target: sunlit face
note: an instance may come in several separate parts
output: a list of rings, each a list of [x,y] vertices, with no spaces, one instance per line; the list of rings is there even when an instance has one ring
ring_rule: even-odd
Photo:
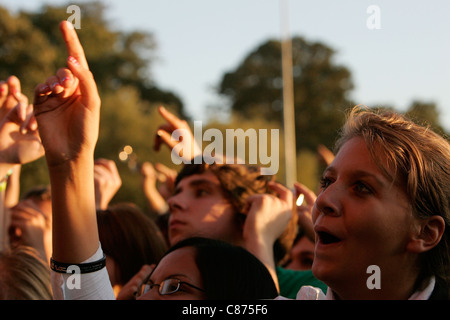
[[[196,252],[193,247],[183,247],[166,255],[159,263],[150,276],[150,283],[158,284],[167,279],[177,279],[202,289],[203,288],[203,284],[200,272],[195,261]],[[173,294],[165,295],[159,295],[158,286],[155,286],[138,299],[147,300],[201,300],[206,298],[203,292],[191,286],[182,283],[179,290]]]
[[[240,241],[241,235],[241,231],[237,224],[236,213],[229,200],[225,198],[219,181],[213,173],[209,172],[200,174],[196,174],[183,178],[178,184],[172,197],[168,199],[171,214],[169,220],[169,238],[171,245],[176,243],[183,239],[194,236],[199,236],[221,240],[234,243]]]
[[[412,210],[404,190],[387,179],[381,172],[371,157],[363,138],[353,138],[343,145],[332,164],[325,170],[322,181],[322,188],[313,210],[313,219],[316,235],[315,256],[312,269],[315,276],[326,283],[334,290],[343,295],[350,290],[356,291],[355,288],[366,288],[367,268],[371,265],[378,265],[381,270],[381,286],[395,276],[392,271],[400,268],[405,264],[406,246],[410,239],[414,222]]]

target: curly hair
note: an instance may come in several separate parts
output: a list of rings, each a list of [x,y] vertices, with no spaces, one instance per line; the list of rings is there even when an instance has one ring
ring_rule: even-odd
[[[275,176],[265,175],[261,175],[260,167],[243,164],[222,164],[214,163],[210,164],[206,163],[205,159],[202,159],[202,163],[196,165],[194,160],[192,164],[185,164],[183,168],[178,175],[175,184],[176,185],[184,178],[196,174],[201,174],[208,171],[214,174],[218,179],[226,198],[229,200],[236,212],[238,212],[237,218],[239,223],[244,223],[246,215],[241,214],[246,206],[246,201],[249,195],[266,193],[273,194],[275,193],[268,188],[267,183],[274,180]],[[280,264],[283,260],[287,258],[289,252],[292,247],[297,231],[297,216],[293,215],[286,229],[277,240],[274,245],[274,258],[276,263]]]

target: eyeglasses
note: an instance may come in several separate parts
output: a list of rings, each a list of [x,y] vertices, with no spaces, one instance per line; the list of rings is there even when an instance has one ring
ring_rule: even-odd
[[[142,284],[140,289],[138,292],[138,296],[140,296],[146,293],[154,287],[156,286],[158,287],[158,291],[160,295],[168,295],[173,294],[179,291],[181,287],[182,284],[191,287],[200,291],[205,292],[204,290],[196,286],[178,279],[170,278],[164,280],[159,284],[150,283],[149,279]]]

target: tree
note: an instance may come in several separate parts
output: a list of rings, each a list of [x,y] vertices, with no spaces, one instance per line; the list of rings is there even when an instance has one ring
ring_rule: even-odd
[[[140,31],[124,32],[113,30],[105,16],[105,6],[99,2],[88,2],[79,5],[81,12],[81,28],[78,33],[88,59],[90,67],[95,76],[100,92],[107,92],[128,84],[138,88],[142,99],[158,104],[165,104],[177,110],[180,115],[184,115],[182,100],[174,94],[157,87],[156,83],[151,77],[151,65],[155,58],[155,51],[156,45],[151,33]],[[15,74],[22,80],[24,92],[29,95],[33,90],[35,85],[43,81],[48,75],[53,73],[60,67],[65,65],[66,50],[57,27],[60,21],[67,19],[69,15],[66,11],[68,5],[64,6],[44,6],[37,12],[20,12],[17,17],[12,17],[5,8],[0,7],[0,39],[2,44],[0,48],[0,77],[4,78],[11,74]]]
[[[414,122],[422,126],[428,127],[437,133],[449,139],[448,138],[449,133],[445,131],[445,130],[441,123],[440,116],[440,111],[438,107],[435,102],[429,101],[414,100],[405,112],[398,111],[398,109],[390,105],[376,105],[370,106],[371,109],[378,110],[389,110],[397,112],[403,114],[408,118]]]
[[[334,50],[321,43],[317,42],[309,42],[300,37],[294,37],[292,41],[296,134],[297,150],[306,148],[314,151],[320,143],[331,147],[335,140],[337,131],[344,121],[345,115],[344,111],[353,104],[347,98],[349,91],[353,88],[349,69],[333,63]],[[281,43],[276,40],[268,40],[250,53],[234,71],[226,73],[222,79],[218,91],[229,99],[231,110],[247,117],[260,116],[268,120],[277,120],[282,124],[282,85],[281,62]]]
[[[156,108],[150,108],[148,102],[141,99],[138,89],[132,86],[123,86],[114,92],[110,92],[102,97],[102,108],[100,117],[100,126],[99,139],[96,147],[95,154],[96,158],[102,157],[113,160],[116,162],[122,181],[122,186],[114,199],[115,202],[124,201],[129,201],[139,205],[142,208],[148,206],[141,189],[141,178],[139,172],[139,165],[145,161],[156,162],[160,162],[175,169],[178,169],[171,161],[170,153],[167,148],[162,148],[161,152],[154,152],[153,148],[154,136],[158,127],[166,121],[159,115]],[[126,146],[132,146],[132,155],[124,161],[119,161],[119,153]],[[142,110],[152,110],[147,113],[142,113]],[[132,159],[133,162],[128,161]]]
[[[0,7],[0,79],[5,79],[11,75],[17,75],[21,81],[22,91],[28,95],[31,99],[35,85],[45,80],[47,76],[52,74],[56,71],[53,63],[58,55],[56,48],[51,43],[48,37],[40,30],[35,28],[31,20],[27,17],[21,14],[16,17],[11,16],[5,8]]]
[[[140,31],[125,32],[114,30],[105,17],[105,7],[99,2],[86,2],[79,5],[81,12],[81,28],[77,32],[83,45],[89,64],[97,83],[102,100],[102,112],[100,134],[95,156],[111,159],[117,162],[123,181],[123,185],[116,199],[133,201],[140,204],[145,203],[141,198],[139,176],[131,173],[126,164],[119,162],[117,156],[120,148],[127,144],[135,148],[140,161],[160,161],[170,166],[170,157],[168,153],[156,155],[152,150],[152,136],[156,130],[159,117],[156,113],[156,107],[162,104],[184,118],[183,102],[173,93],[159,88],[151,75],[151,67],[155,57],[156,44],[151,33]],[[31,99],[36,85],[55,73],[57,69],[66,65],[67,53],[58,28],[60,21],[67,19],[71,14],[66,12],[68,5],[54,6],[46,5],[35,12],[20,12],[13,17],[5,8],[0,7],[0,80],[14,74],[21,80],[23,92]],[[21,190],[25,191],[31,186],[48,183],[48,175],[44,158],[23,167],[21,179]]]
[[[408,109],[405,114],[413,120],[419,124],[427,126],[430,126],[431,129],[438,133],[442,135],[446,134],[445,130],[441,124],[439,119],[440,115],[437,105],[433,102],[425,102],[416,100],[412,102],[412,103]]]

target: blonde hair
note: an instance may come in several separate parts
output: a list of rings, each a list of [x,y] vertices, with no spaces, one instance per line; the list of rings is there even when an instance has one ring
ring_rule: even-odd
[[[386,177],[396,184],[404,187],[411,203],[415,217],[422,220],[434,215],[441,216],[445,222],[445,232],[439,244],[429,251],[423,254],[420,280],[433,275],[439,277],[449,283],[450,267],[449,249],[450,245],[450,145],[448,141],[431,130],[427,127],[416,124],[404,116],[392,111],[380,110],[374,111],[357,105],[351,110],[348,119],[341,132],[340,137],[336,144],[336,152],[340,149],[344,143],[355,137],[360,137],[364,139],[372,158]]]
[[[39,256],[36,250],[30,247],[23,246],[19,246],[15,248],[4,252],[0,252],[0,300],[52,300],[52,294],[50,276],[50,269]]]

